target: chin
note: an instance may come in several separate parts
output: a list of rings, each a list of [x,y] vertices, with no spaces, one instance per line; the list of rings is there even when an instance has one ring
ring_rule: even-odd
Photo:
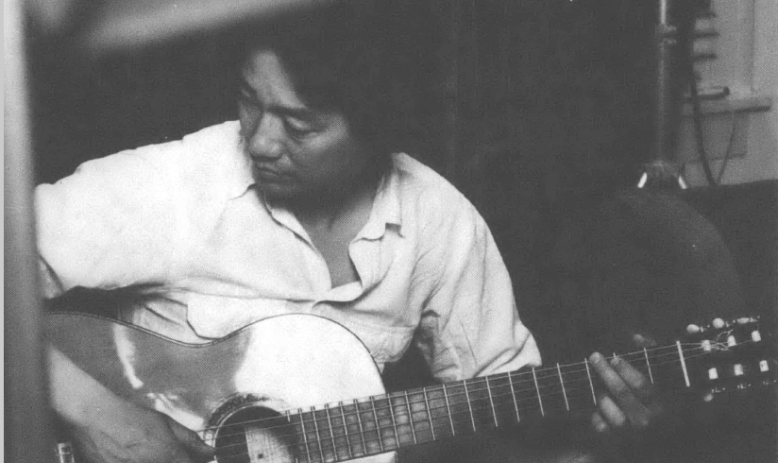
[[[298,189],[289,185],[285,185],[272,183],[267,183],[257,182],[257,190],[269,199],[276,200],[290,200],[304,196],[304,193]]]

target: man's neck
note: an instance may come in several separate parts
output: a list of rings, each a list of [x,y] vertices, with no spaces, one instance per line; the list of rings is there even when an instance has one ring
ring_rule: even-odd
[[[378,182],[371,181],[369,182],[361,182],[346,189],[335,189],[328,191],[320,191],[313,195],[285,200],[281,204],[295,214],[297,218],[305,228],[313,227],[326,229],[331,228],[342,219],[358,211],[371,208]]]

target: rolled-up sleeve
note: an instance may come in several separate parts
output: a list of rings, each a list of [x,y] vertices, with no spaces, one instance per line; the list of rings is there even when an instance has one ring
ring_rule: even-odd
[[[471,204],[463,198],[459,198],[458,204],[440,204],[428,234],[432,248],[425,251],[422,265],[435,266],[438,278],[424,307],[418,339],[419,347],[427,358],[434,376],[445,381],[456,380],[519,369],[527,365],[536,366],[540,364],[540,357],[535,341],[527,327],[522,324],[517,310],[510,277],[487,225]]]

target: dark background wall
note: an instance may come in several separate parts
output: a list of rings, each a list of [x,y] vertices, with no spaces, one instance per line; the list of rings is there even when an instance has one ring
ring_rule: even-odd
[[[547,298],[558,289],[548,284],[557,276],[549,262],[571,214],[593,209],[621,188],[635,184],[651,140],[653,3],[636,0],[562,0],[540,1],[488,0],[424,1],[394,0],[385,12],[396,28],[398,52],[418,61],[416,76],[410,76],[418,101],[404,149],[443,173],[470,198],[488,221],[511,273],[523,315],[540,332],[559,328],[554,320],[566,314],[550,314],[547,307],[561,307]],[[140,48],[95,55],[83,53],[78,42],[66,36],[44,37],[33,33],[31,60],[38,180],[45,183],[69,174],[82,161],[147,144],[174,140],[203,127],[236,117],[234,106],[237,28],[193,34]],[[250,27],[267,27],[261,22]]]
[[[531,289],[533,274],[531,261],[546,251],[550,234],[562,209],[579,206],[580,201],[596,201],[623,185],[635,182],[650,140],[651,82],[651,39],[654,8],[649,2],[606,0],[555,0],[549,1],[471,0],[415,2],[406,0],[392,2],[398,28],[439,71],[422,75],[417,86],[427,99],[417,112],[413,125],[418,129],[408,141],[406,149],[451,179],[480,209],[494,231],[523,292]],[[162,44],[96,57],[81,53],[78,43],[65,37],[33,38],[31,58],[39,181],[50,182],[68,174],[83,161],[133,147],[175,139],[203,127],[234,117],[234,36],[224,31],[179,38]]]
[[[654,3],[637,0],[562,0],[540,1],[488,0],[424,1],[394,0],[386,13],[396,26],[398,51],[419,62],[411,84],[418,101],[404,149],[443,173],[473,201],[489,223],[511,273],[522,314],[552,358],[565,353],[556,343],[562,325],[570,333],[584,321],[598,327],[580,336],[592,339],[613,331],[613,324],[642,321],[659,305],[703,304],[702,291],[691,294],[689,279],[711,282],[731,281],[727,260],[715,276],[668,276],[666,269],[673,261],[657,261],[657,239],[648,239],[650,225],[638,203],[672,214],[678,212],[667,201],[622,193],[634,189],[652,138]],[[70,173],[80,162],[137,146],[171,140],[220,121],[234,119],[236,33],[233,29],[198,33],[147,46],[97,55],[83,53],[78,42],[66,35],[43,37],[32,29],[31,60],[38,180],[47,183]],[[653,296],[658,293],[669,294],[662,301]],[[681,239],[669,234],[665,242]],[[658,219],[667,228],[668,217]],[[611,229],[596,228],[610,222]],[[595,258],[600,252],[611,258]],[[619,304],[632,308],[619,311]]]
[[[623,352],[626,333],[646,326],[673,338],[686,323],[715,315],[741,314],[743,310],[774,316],[777,307],[778,255],[778,189],[775,182],[681,195],[639,191],[634,188],[652,142],[654,2],[638,0],[478,0],[424,1],[400,0],[392,2],[396,24],[418,59],[425,60],[414,85],[425,103],[418,106],[405,149],[446,176],[472,200],[490,225],[512,276],[522,317],[536,335],[546,360],[571,360],[603,347]],[[227,31],[194,34],[151,46],[97,56],[82,53],[77,41],[64,36],[42,38],[33,27],[30,52],[38,182],[51,182],[72,172],[83,161],[137,146],[171,140],[220,121],[234,118],[234,35]],[[744,436],[759,436],[744,425]]]

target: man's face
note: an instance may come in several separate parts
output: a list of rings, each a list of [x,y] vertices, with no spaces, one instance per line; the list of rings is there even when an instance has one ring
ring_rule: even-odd
[[[272,198],[283,199],[295,199],[314,198],[319,195],[336,193],[341,190],[347,190],[359,180],[369,166],[371,155],[362,143],[353,136],[343,115],[339,112],[316,110],[305,105],[295,92],[292,81],[275,53],[269,50],[259,49],[249,53],[242,69],[238,108],[242,136],[245,140],[247,150],[253,161],[253,174],[259,189]]]

